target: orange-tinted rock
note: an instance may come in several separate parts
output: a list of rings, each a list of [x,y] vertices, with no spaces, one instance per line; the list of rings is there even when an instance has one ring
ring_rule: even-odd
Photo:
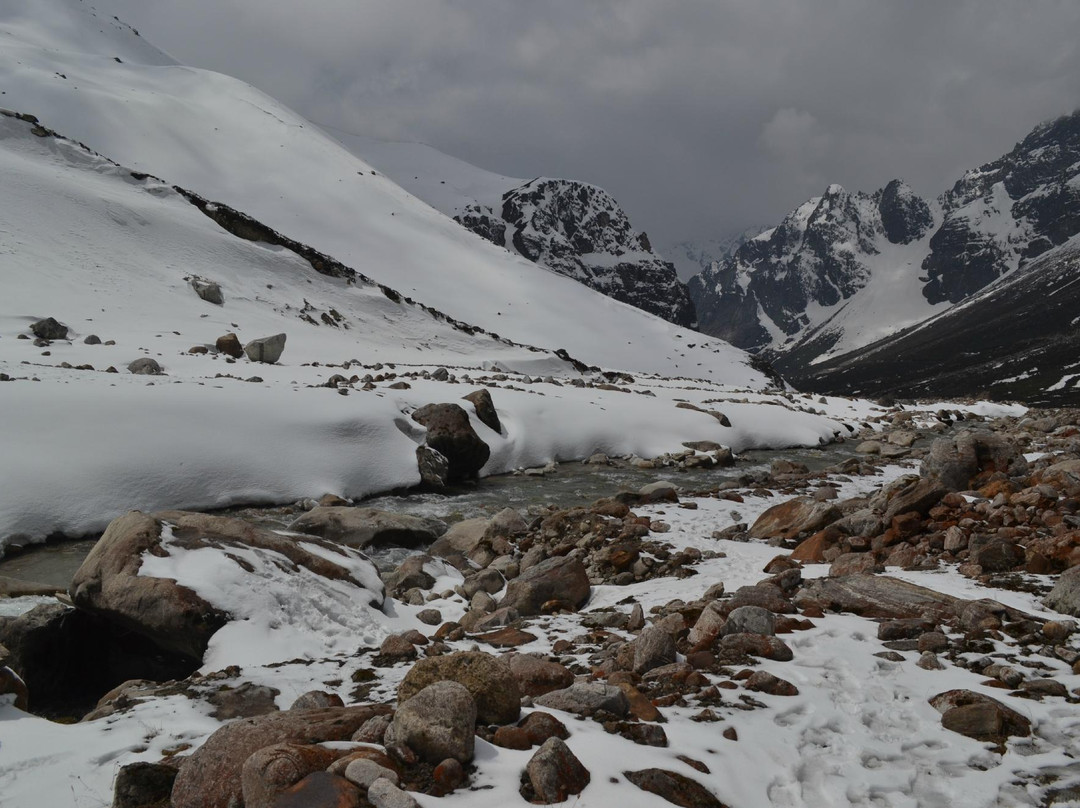
[[[272,804],[272,808],[360,808],[367,804],[357,787],[343,777],[320,771],[308,775],[278,796]]]

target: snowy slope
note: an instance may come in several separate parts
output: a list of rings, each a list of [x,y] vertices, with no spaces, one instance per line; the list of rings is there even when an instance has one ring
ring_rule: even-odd
[[[374,279],[463,320],[526,344],[563,349],[587,363],[639,371],[700,375],[742,384],[761,384],[764,378],[747,367],[745,355],[718,341],[703,338],[584,289],[580,285],[476,238],[378,173],[305,120],[246,84],[221,75],[172,64],[134,35],[97,16],[91,6],[71,0],[1,0],[0,5],[0,84],[4,106],[39,116],[44,123],[137,170],[148,172],[248,213],[278,231],[321,250]]]
[[[9,113],[0,115],[0,163],[5,203],[0,209],[0,276],[3,280],[0,333],[0,545],[92,533],[128,509],[211,508],[251,502],[287,502],[332,492],[353,498],[419,483],[415,452],[425,433],[407,414],[430,401],[456,402],[482,384],[490,387],[505,430],[497,434],[474,417],[474,426],[492,451],[483,475],[589,456],[597,451],[650,457],[682,449],[683,440],[710,440],[739,449],[762,446],[817,445],[843,429],[832,417],[799,410],[782,395],[753,393],[755,403],[725,405],[733,425],[725,428],[709,414],[674,407],[678,400],[746,399],[749,392],[706,382],[644,377],[614,389],[603,375],[580,376],[568,362],[546,351],[507,342],[434,313],[339,267],[338,276],[320,273],[295,247],[240,238],[222,227],[177,189],[125,168]],[[285,351],[276,365],[229,359],[213,350],[216,338],[231,331],[244,340],[285,332]],[[39,343],[29,337],[29,325],[50,315],[70,328],[68,338]],[[196,276],[220,283],[225,301],[219,306],[199,298],[188,280]],[[165,375],[130,375],[127,364],[147,356],[161,364]],[[439,366],[453,370],[443,382],[428,377]],[[856,417],[838,403],[834,417]],[[335,374],[347,381],[327,386]],[[84,343],[93,334],[102,344]]]

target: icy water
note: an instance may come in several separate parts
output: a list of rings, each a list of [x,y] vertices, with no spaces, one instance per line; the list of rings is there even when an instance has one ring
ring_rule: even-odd
[[[624,465],[598,466],[575,463],[560,464],[554,473],[539,477],[523,475],[503,475],[486,478],[474,486],[463,487],[447,494],[413,494],[376,496],[359,503],[366,507],[437,518],[450,522],[480,516],[490,516],[509,506],[525,513],[531,508],[552,505],[564,508],[587,504],[622,490],[635,490],[656,480],[668,480],[689,491],[712,488],[727,480],[768,470],[772,461],[781,458],[805,464],[813,471],[836,464],[853,455],[857,440],[818,448],[744,451],[735,466],[719,469],[680,470],[675,468],[639,469]],[[49,584],[65,589],[97,539],[90,539],[34,546],[0,560],[0,576]],[[284,528],[299,514],[295,506],[235,508],[220,512],[272,528]],[[392,566],[413,551],[394,547],[368,548],[373,560],[382,568]]]

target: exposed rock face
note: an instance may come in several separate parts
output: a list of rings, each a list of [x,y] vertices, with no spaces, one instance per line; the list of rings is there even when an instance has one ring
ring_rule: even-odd
[[[405,703],[422,690],[435,682],[452,681],[464,686],[475,700],[476,716],[484,723],[505,724],[516,721],[520,713],[521,692],[516,678],[508,665],[502,660],[484,652],[468,651],[423,659],[414,665],[398,687],[398,698],[400,703]]]
[[[250,360],[270,364],[277,363],[283,352],[286,341],[286,334],[282,333],[273,336],[258,338],[244,346],[244,351]]]
[[[242,804],[242,769],[248,758],[263,748],[282,743],[315,744],[331,741],[347,741],[369,718],[390,713],[390,708],[385,706],[360,706],[318,710],[291,710],[233,722],[218,729],[190,756],[183,760],[171,794],[173,808],[217,808],[221,806]]]
[[[923,294],[932,302],[958,302],[1010,270],[1061,244],[1080,231],[1080,190],[1073,181],[1080,167],[1080,110],[1037,127],[1004,157],[966,173],[941,200],[946,219],[930,242],[931,252],[922,265],[929,278]]]
[[[930,208],[900,181],[895,180],[874,195],[849,191],[831,184],[822,196],[813,198],[788,215],[779,225],[744,243],[733,256],[692,278],[688,286],[698,312],[700,330],[750,350],[780,347],[780,342],[771,335],[776,331],[793,338],[814,324],[806,313],[811,306],[833,307],[865,286],[872,274],[866,260],[880,254],[882,242],[906,243],[922,237],[929,225]]]
[[[447,480],[454,481],[475,478],[490,456],[490,449],[474,430],[464,409],[455,403],[427,404],[411,414],[412,419],[427,428],[425,443],[447,458],[448,464]]]
[[[348,546],[362,548],[370,544],[393,545],[408,547],[430,544],[446,531],[446,524],[433,518],[418,517],[369,508],[358,508],[346,506],[318,506],[290,523],[290,530],[316,535]]]
[[[386,732],[385,741],[387,746],[403,745],[414,751],[421,759],[436,764],[450,757],[464,764],[472,760],[474,749],[474,735],[477,716],[476,703],[468,689],[455,681],[438,681],[424,688],[399,706]]]
[[[674,265],[656,255],[645,233],[635,233],[624,211],[607,192],[589,184],[567,180],[540,178],[508,191],[503,195],[501,211],[479,204],[468,205],[455,220],[483,237],[585,284],[605,294],[683,326],[691,326],[695,321],[694,308],[686,288],[678,279]]]
[[[925,613],[950,612],[960,601],[956,598],[891,577],[868,574],[857,574],[848,576],[816,579],[806,582],[794,599],[796,604],[802,608],[812,605],[824,609],[849,612],[866,617],[895,618],[907,618],[922,617]]]
[[[310,539],[326,552],[320,556],[293,540],[240,520],[178,511],[169,511],[151,516],[134,511],[113,521],[74,576],[69,594],[78,607],[141,634],[165,649],[200,660],[212,635],[228,621],[228,615],[172,579],[139,575],[144,555],[169,555],[169,549],[163,535],[163,522],[173,525],[171,541],[184,549],[204,547],[266,551],[285,557],[290,563],[332,580],[345,580],[363,588],[373,606],[381,605],[383,593],[369,588],[371,582],[356,580],[348,569],[327,559],[326,554],[349,552],[318,539]]]

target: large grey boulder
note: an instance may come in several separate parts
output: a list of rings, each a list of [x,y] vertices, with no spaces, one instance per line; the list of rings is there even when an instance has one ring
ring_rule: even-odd
[[[490,457],[490,448],[476,433],[465,410],[460,405],[449,403],[427,404],[411,414],[411,418],[427,428],[425,443],[448,459],[448,482],[477,478],[479,472]]]
[[[130,373],[138,375],[159,375],[163,373],[163,369],[157,361],[149,357],[143,357],[133,361],[127,366]]]
[[[476,715],[482,722],[492,724],[507,724],[517,720],[520,713],[521,692],[518,681],[510,667],[504,660],[487,653],[476,651],[464,651],[440,656],[428,657],[416,663],[405,676],[398,688],[397,694],[399,702],[406,702],[433,683],[443,681],[453,681],[465,687],[474,698]]]
[[[794,598],[795,604],[801,608],[812,606],[830,611],[847,612],[870,618],[915,618],[930,614],[951,614],[962,601],[955,597],[888,576],[861,573],[840,577],[818,578],[806,582]]]
[[[602,710],[619,717],[627,716],[630,708],[629,701],[621,688],[598,682],[584,682],[574,684],[567,688],[547,693],[534,699],[534,703],[538,706],[566,711],[584,717],[589,717]]]
[[[954,437],[943,437],[935,440],[923,461],[920,471],[922,476],[937,480],[948,489],[953,491],[968,490],[972,479],[981,472],[1002,472],[1010,476],[1018,476],[1028,472],[1028,463],[1016,447],[1000,436],[989,433],[962,432]]]
[[[406,746],[427,762],[437,764],[449,758],[465,764],[472,760],[474,751],[474,737],[477,714],[476,702],[466,687],[454,681],[438,681],[424,688],[399,706],[385,736],[385,746]]]
[[[289,530],[316,535],[347,546],[362,548],[370,544],[391,545],[410,547],[430,544],[446,531],[446,525],[438,519],[414,516],[369,508],[359,508],[347,506],[319,506],[295,519],[289,526]]]
[[[583,564],[576,556],[559,556],[547,559],[529,568],[508,583],[505,594],[498,606],[513,608],[521,617],[541,614],[545,608],[561,607],[575,610],[581,608],[588,600],[591,590],[587,572]]]
[[[1075,566],[1061,573],[1052,591],[1044,598],[1043,604],[1055,611],[1074,616],[1080,617],[1080,566]]]
[[[676,646],[674,638],[665,628],[657,625],[645,627],[638,636],[630,644],[633,649],[633,673],[643,674],[651,670],[676,661]]]
[[[286,334],[281,333],[276,335],[259,338],[251,341],[244,346],[244,351],[250,360],[270,364],[276,363],[282,355],[286,341]]]
[[[191,279],[191,286],[199,297],[203,300],[216,305],[223,305],[224,301],[222,290],[218,283],[201,278],[197,277]]]
[[[805,497],[798,497],[771,507],[761,514],[750,529],[749,533],[753,538],[770,539],[781,541],[794,539],[801,535],[815,532],[841,517],[841,512],[835,505],[825,502],[817,502]]]

